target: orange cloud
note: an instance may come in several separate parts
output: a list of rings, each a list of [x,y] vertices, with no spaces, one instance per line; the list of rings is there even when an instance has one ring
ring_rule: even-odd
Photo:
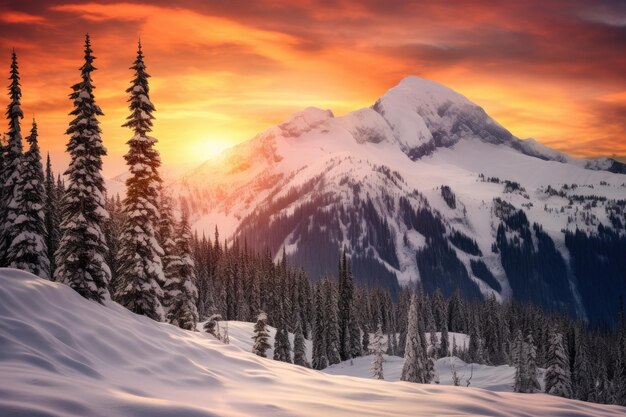
[[[15,11],[5,11],[0,13],[0,20],[9,23],[28,23],[26,24],[35,23],[40,23],[45,22],[45,19],[41,16],[34,15],[26,13]]]

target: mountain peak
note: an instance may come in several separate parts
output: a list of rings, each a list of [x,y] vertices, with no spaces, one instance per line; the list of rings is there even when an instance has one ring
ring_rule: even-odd
[[[434,81],[415,76],[407,76],[400,81],[397,85],[389,90],[382,98],[397,98],[402,97],[416,99],[422,99],[420,104],[439,103],[447,101],[456,102],[462,102],[466,104],[473,104],[465,97],[452,89]]]

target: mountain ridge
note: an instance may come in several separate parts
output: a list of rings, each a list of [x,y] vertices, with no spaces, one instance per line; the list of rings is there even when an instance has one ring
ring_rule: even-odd
[[[575,252],[571,235],[580,229],[589,238],[597,234],[600,226],[614,230],[618,240],[623,238],[626,219],[624,212],[624,177],[598,168],[611,168],[605,162],[576,159],[532,141],[518,139],[465,97],[431,81],[409,77],[383,95],[374,105],[336,118],[330,110],[307,108],[280,124],[267,129],[251,140],[234,147],[169,186],[194,215],[196,229],[211,232],[216,223],[224,236],[245,238],[250,246],[279,253],[284,247],[292,262],[303,267],[314,278],[334,272],[340,248],[345,247],[352,255],[356,276],[369,285],[391,286],[417,280],[428,292],[440,287],[446,293],[459,289],[471,298],[492,294],[501,299],[514,297],[581,315],[608,319],[614,312],[612,307],[595,314],[597,300],[586,300],[580,293],[583,266],[571,257]],[[624,288],[607,283],[607,288],[620,294]],[[551,270],[541,263],[548,262],[557,270]],[[604,301],[617,307],[617,300]],[[619,273],[612,263],[611,274]]]

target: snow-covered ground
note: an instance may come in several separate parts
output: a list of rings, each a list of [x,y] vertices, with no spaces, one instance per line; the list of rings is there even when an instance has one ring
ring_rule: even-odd
[[[470,379],[470,386],[501,392],[511,392],[514,380],[515,369],[507,365],[497,367],[477,364],[468,364],[456,357],[439,358],[435,364],[436,377],[441,385],[453,385],[452,376],[453,370],[456,370],[462,386],[467,386],[467,380]],[[322,372],[334,375],[343,375],[364,378],[371,378],[371,369],[372,356],[368,355],[327,367]],[[253,344],[252,339],[254,323],[230,321],[228,323],[230,343],[235,345],[245,351],[251,351]],[[387,381],[399,381],[403,364],[403,357],[384,355],[384,376]],[[468,335],[451,332],[449,336],[449,343],[452,347],[453,338],[460,347],[463,343],[468,344],[469,340]],[[310,362],[311,359],[312,345],[310,340],[305,341],[307,357]],[[270,343],[273,347],[275,328],[268,326],[268,332],[270,336]],[[273,356],[273,349],[268,349],[267,354],[268,359]],[[539,379],[542,380],[544,370],[539,370]],[[289,333],[290,340],[293,346],[293,334]],[[222,331],[225,325],[222,321]],[[428,341],[429,334],[425,333]],[[440,332],[436,335],[440,339]],[[385,336],[382,343],[386,343]],[[201,324],[197,328],[202,329]]]
[[[133,314],[111,301],[101,305],[84,299],[68,287],[47,281],[16,270],[0,269],[0,416],[93,417],[166,417],[254,416],[396,416],[469,415],[510,416],[612,416],[626,412],[622,407],[590,404],[541,394],[526,395],[494,392],[480,389],[382,381],[323,373],[258,357],[232,344],[226,345],[201,332],[189,332]],[[231,342],[239,337],[235,325],[230,330]]]

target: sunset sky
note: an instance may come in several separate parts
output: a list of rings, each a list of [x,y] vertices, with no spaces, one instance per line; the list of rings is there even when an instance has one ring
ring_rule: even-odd
[[[102,117],[103,139],[110,153],[105,165],[105,176],[113,176],[125,170],[122,157],[130,132],[121,126],[127,114],[125,90],[129,84],[137,39],[141,36],[151,81],[151,97],[157,109],[155,131],[164,164],[177,172],[194,166],[225,148],[246,139],[308,105],[331,109],[337,116],[370,104],[406,75],[418,75],[445,84],[472,99],[519,138],[531,137],[576,156],[626,155],[626,1],[559,0],[492,2],[471,0],[427,1],[351,0],[339,1],[282,0],[199,0],[136,2],[7,1],[0,4],[0,71],[8,77],[11,48],[16,48],[21,69],[25,120],[28,125],[33,115],[37,118],[42,148],[50,151],[57,166],[66,165],[64,132],[70,119],[69,87],[78,80],[85,32],[90,33],[98,70],[94,74],[97,101],[106,115]],[[2,107],[9,101],[3,93]]]

